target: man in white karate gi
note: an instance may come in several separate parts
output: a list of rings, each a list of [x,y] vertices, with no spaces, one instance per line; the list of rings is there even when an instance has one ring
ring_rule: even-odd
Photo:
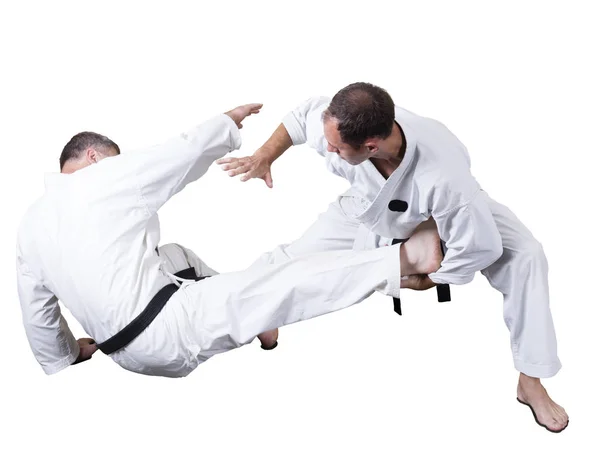
[[[435,271],[442,259],[436,230],[422,228],[415,243],[365,251],[341,251],[318,254],[238,272],[219,274],[204,263],[191,251],[177,244],[159,246],[160,232],[157,212],[171,197],[204,174],[213,161],[241,145],[239,129],[244,118],[259,111],[261,104],[250,104],[221,114],[161,145],[123,154],[114,142],[99,134],[86,132],[75,135],[64,148],[60,160],[61,173],[46,174],[44,195],[29,208],[20,225],[17,242],[17,283],[26,334],[35,357],[47,374],[53,374],[75,363],[89,359],[98,348],[125,369],[144,374],[172,377],[186,376],[202,362],[214,355],[247,344],[258,336],[266,350],[276,345],[278,327],[341,309],[361,301],[376,291],[397,297],[400,287],[423,288],[423,274]],[[59,298],[91,338],[75,339],[61,313]]]
[[[563,430],[568,425],[568,417],[563,408],[553,402],[539,380],[553,376],[562,368],[557,353],[556,337],[549,305],[547,262],[541,245],[509,209],[493,200],[484,192],[470,171],[470,160],[466,148],[444,125],[434,120],[422,117],[396,106],[385,90],[367,83],[355,83],[341,90],[331,99],[324,97],[311,98],[289,113],[267,142],[250,157],[225,158],[217,162],[232,176],[242,175],[241,181],[260,177],[272,188],[271,164],[293,145],[307,144],[323,156],[330,171],[348,180],[352,188],[336,199],[300,239],[263,255],[253,266],[277,263],[317,251],[375,248],[390,244],[394,239],[407,240],[420,223],[433,218],[446,249],[441,268],[428,276],[428,286],[440,284],[464,284],[470,282],[477,271],[481,271],[493,287],[504,294],[504,320],[509,329],[515,368],[520,372],[516,399],[530,407],[538,423],[554,433]]]

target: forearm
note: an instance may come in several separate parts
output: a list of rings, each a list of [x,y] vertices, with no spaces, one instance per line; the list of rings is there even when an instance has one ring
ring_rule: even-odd
[[[45,318],[38,320],[33,316],[28,316],[24,313],[24,322],[26,334],[29,342],[30,347],[36,359],[46,374],[54,374],[69,366],[74,363],[79,354],[79,347],[76,340],[73,336],[67,325],[66,320],[60,315],[56,317],[52,315],[60,314],[59,310],[55,311],[49,311],[45,313]]]
[[[78,343],[72,334],[64,317],[62,316],[58,300],[44,285],[29,267],[22,256],[20,243],[17,249],[17,285],[22,314],[23,323],[30,347],[34,355],[46,374],[53,374],[67,367],[75,361],[79,353]]]
[[[446,243],[446,253],[439,270],[428,275],[433,282],[444,284],[466,284],[472,280],[476,272],[486,268],[502,256],[503,248],[502,239],[498,230],[492,214],[482,197],[477,195],[471,202],[444,215],[435,217],[441,239]]]
[[[128,166],[135,170],[136,180],[150,213],[154,213],[170,198],[181,190],[188,184],[197,180],[203,176],[215,160],[240,147],[241,139],[238,128],[231,118],[223,114],[211,119],[176,137],[170,139],[164,143],[132,154]]]
[[[280,124],[272,135],[255,154],[265,157],[271,164],[293,145],[292,140],[287,130],[283,124]]]

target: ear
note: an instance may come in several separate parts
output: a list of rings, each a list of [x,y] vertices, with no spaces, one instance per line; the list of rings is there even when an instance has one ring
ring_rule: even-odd
[[[86,161],[90,164],[97,163],[99,159],[98,154],[98,153],[94,148],[90,147],[88,148],[87,148],[85,152],[86,156]]]
[[[367,148],[369,154],[373,154],[377,152],[379,149],[380,139],[376,139],[372,138],[373,139],[367,139],[364,143],[363,145]]]

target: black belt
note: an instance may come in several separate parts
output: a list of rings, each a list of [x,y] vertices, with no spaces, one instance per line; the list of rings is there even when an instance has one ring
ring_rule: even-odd
[[[447,302],[451,300],[450,289],[449,284],[440,284],[436,286],[438,302]],[[393,297],[394,311],[400,315],[402,315],[400,298]],[[393,239],[392,245],[399,243],[404,243],[409,239]],[[444,247],[442,241],[440,243],[443,255],[445,252]]]
[[[114,336],[99,344],[96,345],[102,352],[108,355],[126,346],[138,336],[156,317],[174,293],[178,290],[178,286],[172,283],[165,286],[155,295],[143,311],[126,326]],[[178,272],[173,275],[181,278],[198,281],[209,276],[205,276],[201,277],[197,276],[194,267],[189,268]]]

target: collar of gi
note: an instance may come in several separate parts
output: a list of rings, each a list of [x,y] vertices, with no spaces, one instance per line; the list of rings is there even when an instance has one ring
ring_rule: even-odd
[[[397,113],[395,117],[395,122],[398,126],[402,135],[403,140],[404,144],[402,154],[403,152],[403,159],[408,155],[412,155],[416,147],[417,141],[415,132],[407,123],[402,121],[398,116]]]

